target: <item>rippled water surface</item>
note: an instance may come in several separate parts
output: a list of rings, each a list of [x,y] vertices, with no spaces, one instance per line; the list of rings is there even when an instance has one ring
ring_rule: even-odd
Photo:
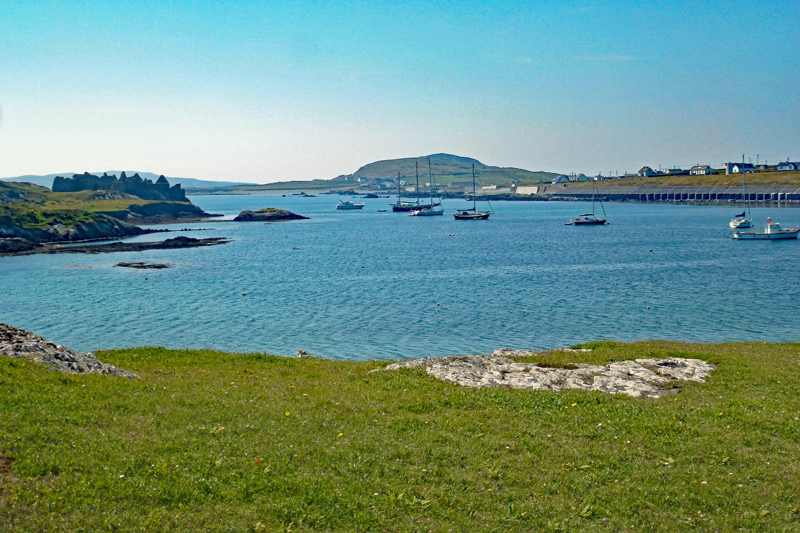
[[[0,258],[0,319],[81,351],[147,345],[212,348],[293,355],[299,348],[322,356],[347,359],[408,358],[489,352],[500,347],[537,349],[599,339],[669,339],[705,342],[744,340],[797,341],[798,334],[800,242],[732,241],[726,225],[737,208],[628,204],[605,205],[611,225],[600,227],[564,227],[563,222],[587,209],[587,203],[494,202],[495,213],[488,221],[455,221],[449,213],[466,202],[445,201],[445,217],[418,218],[391,212],[388,199],[367,200],[363,211],[335,211],[337,197],[261,196],[195,196],[192,201],[206,210],[233,216],[243,209],[282,207],[313,218],[306,221],[271,223],[214,222],[167,227],[209,229],[185,233],[192,237],[228,237],[231,244],[206,248],[95,255],[42,255]],[[760,226],[768,215],[788,226],[800,226],[800,209],[755,209],[752,215]],[[171,263],[173,268],[157,271],[132,270],[113,266],[127,260]],[[158,240],[164,236],[142,236],[135,240]]]

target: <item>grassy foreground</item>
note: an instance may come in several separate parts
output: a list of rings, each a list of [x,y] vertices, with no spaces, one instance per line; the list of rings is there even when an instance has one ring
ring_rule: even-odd
[[[719,365],[706,384],[687,384],[679,394],[656,400],[588,392],[544,392],[501,389],[472,390],[431,379],[420,370],[367,373],[386,364],[279,358],[267,355],[143,348],[100,353],[100,359],[139,373],[141,380],[96,376],[63,376],[32,364],[3,358],[0,368],[0,530],[279,531],[523,531],[540,530],[677,531],[799,530],[800,516],[800,344],[747,344],[695,345],[660,342],[629,344],[601,342],[589,353],[551,352],[539,360],[554,364],[583,361],[597,363],[648,356],[698,357]]]

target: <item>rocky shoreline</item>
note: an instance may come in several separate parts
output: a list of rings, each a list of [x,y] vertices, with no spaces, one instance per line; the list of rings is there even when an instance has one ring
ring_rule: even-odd
[[[138,377],[135,374],[107,363],[102,363],[91,352],[82,354],[65,347],[56,344],[25,330],[5,324],[0,323],[0,355],[16,359],[35,362],[42,364],[53,370],[68,374],[104,374],[132,378]]]
[[[147,242],[119,242],[92,244],[68,245],[56,243],[45,244],[11,253],[0,254],[1,255],[22,255],[45,254],[78,253],[94,254],[124,252],[136,252],[150,250],[160,250],[190,248],[219,245],[229,243],[228,239],[219,237],[200,239],[180,236],[163,241]]]

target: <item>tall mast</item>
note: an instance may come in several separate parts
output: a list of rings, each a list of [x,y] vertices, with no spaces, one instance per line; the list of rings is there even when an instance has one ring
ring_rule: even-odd
[[[415,195],[416,193],[416,201],[418,205],[419,203],[419,187],[418,166],[418,161],[415,161],[416,184]]]
[[[397,174],[397,178],[398,194],[398,204],[402,203],[401,202],[401,198],[400,181],[400,174],[398,170]]]
[[[474,164],[472,164],[472,171],[473,191],[473,211],[476,211],[476,198],[475,177],[475,173]]]
[[[431,164],[430,157],[428,157],[429,170],[430,192],[430,199],[431,209],[433,206],[433,181],[432,177]]]

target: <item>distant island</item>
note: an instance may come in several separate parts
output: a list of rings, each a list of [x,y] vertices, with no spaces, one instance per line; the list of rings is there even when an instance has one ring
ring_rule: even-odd
[[[286,210],[271,208],[265,208],[254,212],[250,210],[244,210],[233,220],[238,222],[259,221],[271,222],[274,221],[299,220],[309,219],[309,217],[302,216]]]

